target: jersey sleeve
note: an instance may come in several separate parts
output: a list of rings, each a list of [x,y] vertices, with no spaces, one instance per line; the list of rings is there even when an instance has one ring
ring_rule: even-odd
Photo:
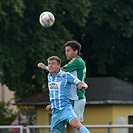
[[[66,69],[66,71],[71,72],[80,68],[82,65],[79,61],[79,59],[78,61],[75,57],[75,59],[72,59],[69,63],[62,67]]]
[[[67,73],[67,77],[68,83],[78,85],[81,81],[75,76],[68,72]]]

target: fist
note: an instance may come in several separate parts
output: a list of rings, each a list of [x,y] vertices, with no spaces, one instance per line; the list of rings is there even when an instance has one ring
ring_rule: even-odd
[[[51,111],[51,105],[47,105],[46,108],[47,111]]]
[[[46,67],[46,65],[41,62],[42,63],[38,63],[37,67],[38,65],[38,69],[39,68],[45,69]]]

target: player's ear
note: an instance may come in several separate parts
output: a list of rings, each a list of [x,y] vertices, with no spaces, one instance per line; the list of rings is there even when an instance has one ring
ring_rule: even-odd
[[[77,56],[78,54],[78,50],[75,50],[74,52]]]
[[[58,66],[59,70],[61,67],[60,63]]]

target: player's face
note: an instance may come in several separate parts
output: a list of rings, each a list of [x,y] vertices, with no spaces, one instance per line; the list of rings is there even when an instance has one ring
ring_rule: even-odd
[[[67,59],[70,60],[73,58],[76,58],[78,56],[77,51],[78,53],[77,49],[75,52],[70,46],[66,46],[65,49],[65,54]]]
[[[50,72],[54,75],[55,75],[59,72],[60,66],[60,64],[55,60],[50,60],[49,62],[48,60],[48,64],[49,72]]]

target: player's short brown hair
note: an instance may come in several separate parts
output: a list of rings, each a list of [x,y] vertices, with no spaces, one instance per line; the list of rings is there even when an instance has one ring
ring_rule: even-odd
[[[61,59],[57,56],[52,56],[48,58],[47,61],[56,60],[60,65],[61,63]]]

